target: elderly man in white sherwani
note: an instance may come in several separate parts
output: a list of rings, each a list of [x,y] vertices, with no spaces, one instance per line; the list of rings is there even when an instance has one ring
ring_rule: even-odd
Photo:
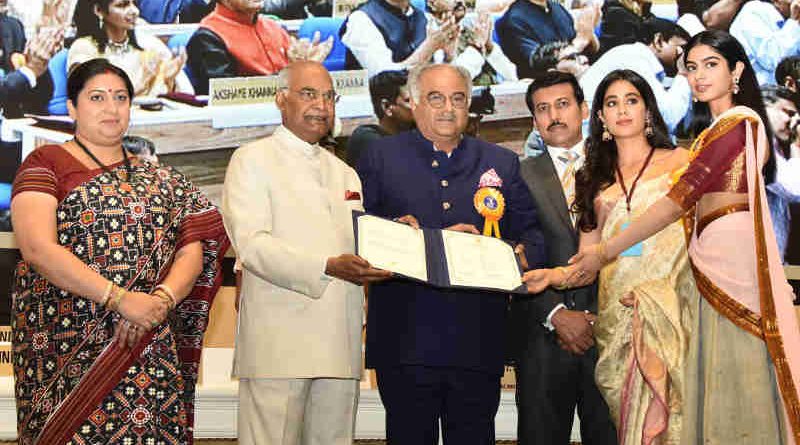
[[[281,72],[282,88],[275,101],[282,114],[282,125],[269,137],[242,146],[232,156],[225,179],[222,208],[225,225],[243,271],[241,298],[233,373],[239,377],[239,443],[243,445],[352,445],[361,368],[363,291],[358,285],[390,276],[389,272],[375,269],[355,254],[351,210],[362,210],[360,181],[353,169],[317,144],[332,127],[336,97],[330,76],[321,64],[314,62],[296,62]]]

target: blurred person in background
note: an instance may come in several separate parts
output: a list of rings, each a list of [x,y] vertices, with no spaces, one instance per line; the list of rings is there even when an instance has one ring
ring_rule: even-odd
[[[414,125],[414,119],[410,106],[410,95],[406,86],[408,75],[406,71],[384,71],[369,79],[369,89],[374,112],[378,120],[378,124],[367,124],[358,126],[352,133],[349,139],[347,149],[347,162],[352,168],[356,165],[362,152],[372,141],[412,129]]]
[[[569,10],[555,0],[516,0],[497,22],[497,31],[502,49],[511,61],[517,66],[517,78],[532,78],[531,61],[536,50],[540,45],[555,41],[569,42],[578,53],[594,53],[599,45],[594,30],[600,19],[600,8],[594,5],[584,9],[575,21]]]
[[[800,93],[800,56],[791,56],[783,59],[777,66],[775,70],[775,74],[776,84],[783,86],[795,93]]]
[[[187,45],[188,62],[194,78],[195,88],[198,94],[208,94],[209,79],[218,78],[271,75],[277,73],[294,60],[324,61],[333,46],[332,37],[321,43],[317,33],[313,40],[293,38],[277,21],[259,15],[262,5],[262,0],[218,0],[214,11],[203,19]]]
[[[730,33],[742,44],[755,71],[760,85],[771,83],[776,83],[774,75],[778,63],[785,57],[800,55],[800,0],[773,0],[771,1],[748,1],[743,5],[730,26]]]
[[[182,50],[174,54],[156,37],[149,34],[137,32],[135,28],[139,17],[139,10],[134,0],[78,0],[74,16],[77,38],[71,45],[68,56],[67,65],[70,70],[80,63],[99,57],[105,58],[125,71],[134,85],[134,96],[155,96],[175,91],[189,93],[194,93],[193,87],[182,69],[186,60],[186,53]]]
[[[429,62],[434,53],[439,49],[450,48],[458,38],[460,30],[456,18],[452,16],[435,30],[429,29],[425,12],[417,9],[407,0],[369,0],[352,11],[340,29],[341,42],[347,47],[346,62],[346,70],[366,69],[371,77],[384,70],[411,69],[416,66]]]
[[[774,137],[773,144],[773,151],[776,163],[776,176],[775,181],[767,186],[767,196],[773,221],[778,250],[783,261],[787,249],[791,225],[791,214],[789,206],[800,202],[800,158],[793,152],[797,152],[800,141],[800,116],[798,115],[797,96],[785,87],[773,85],[767,85],[762,88],[762,95]]]

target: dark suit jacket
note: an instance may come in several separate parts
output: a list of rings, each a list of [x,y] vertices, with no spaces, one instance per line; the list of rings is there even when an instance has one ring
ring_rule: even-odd
[[[546,267],[553,267],[565,265],[571,256],[577,252],[579,244],[579,234],[573,229],[566,204],[566,200],[553,162],[547,150],[542,148],[537,155],[525,159],[521,164],[520,172],[532,195],[537,208],[543,236],[548,240],[546,247]],[[540,294],[532,297],[515,297],[512,306],[512,337],[520,341],[516,344],[519,354],[524,348],[525,340],[531,336],[543,334],[546,330],[543,325],[549,313],[559,304],[564,304],[569,309],[597,312],[596,285],[565,291],[559,291],[549,288]]]
[[[36,88],[31,88],[27,79],[20,71],[13,71],[4,77],[0,77],[0,108],[2,108],[4,117],[9,118],[16,118],[21,117],[23,113],[28,112],[38,114],[46,113],[48,101],[52,95],[53,89],[52,79],[47,72],[38,78]]]
[[[500,190],[506,201],[506,211],[500,222],[500,231],[504,238],[525,243],[528,261],[534,267],[542,263],[544,245],[539,226],[536,207],[519,173],[519,163],[516,154],[504,148],[465,135],[449,159],[443,152],[435,151],[432,144],[416,130],[380,139],[368,147],[360,158],[357,169],[362,182],[365,211],[378,216],[392,218],[410,214],[415,216],[423,227],[445,228],[458,223],[474,224],[481,231],[484,219],[474,209],[473,200],[481,175],[493,168],[503,182]],[[396,279],[370,286],[366,344],[366,364],[370,369],[403,365],[419,365],[464,368],[499,374],[503,372],[508,294],[503,293],[460,289],[440,289],[408,280]]]
[[[500,45],[504,53],[517,67],[517,74],[519,78],[529,78],[534,76],[531,68],[531,57],[540,45],[556,41],[572,42],[576,35],[572,16],[560,3],[554,0],[548,0],[549,12],[527,0],[516,0],[498,21],[496,27]]]
[[[14,70],[10,63],[10,56],[16,52],[23,53],[26,45],[26,40],[22,23],[16,18],[4,14],[0,14],[0,38],[2,53],[0,56],[0,66],[7,74]]]
[[[618,0],[609,0],[604,3],[602,9],[601,32],[598,40],[600,45],[599,51],[593,55],[593,60],[596,60],[606,52],[615,46],[640,42],[644,42],[648,36],[645,27],[645,20],[654,17],[647,11],[642,17],[624,7]]]

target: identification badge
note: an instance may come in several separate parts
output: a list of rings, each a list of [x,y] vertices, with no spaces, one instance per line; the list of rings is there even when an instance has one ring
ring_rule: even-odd
[[[619,256],[624,257],[635,257],[642,256],[643,252],[643,242],[639,242],[622,252]],[[625,222],[621,227],[622,232],[627,229],[629,225],[629,222]]]

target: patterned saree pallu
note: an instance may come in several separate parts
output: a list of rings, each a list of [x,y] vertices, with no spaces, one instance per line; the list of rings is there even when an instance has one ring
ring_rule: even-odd
[[[228,243],[218,211],[179,172],[144,162],[128,170],[118,165],[112,172],[90,171],[74,186],[60,194],[57,212],[57,242],[98,273],[131,291],[150,292],[167,274],[175,252],[188,243],[200,240],[203,245],[203,269],[191,293],[161,325],[148,332],[133,349],[112,340],[115,326],[122,317],[84,298],[57,288],[23,260],[17,267],[13,297],[14,363],[20,444],[192,444],[193,404],[202,339],[211,303],[221,280],[220,265]],[[16,192],[40,189],[49,172],[46,167],[27,168],[23,164],[15,184]]]

